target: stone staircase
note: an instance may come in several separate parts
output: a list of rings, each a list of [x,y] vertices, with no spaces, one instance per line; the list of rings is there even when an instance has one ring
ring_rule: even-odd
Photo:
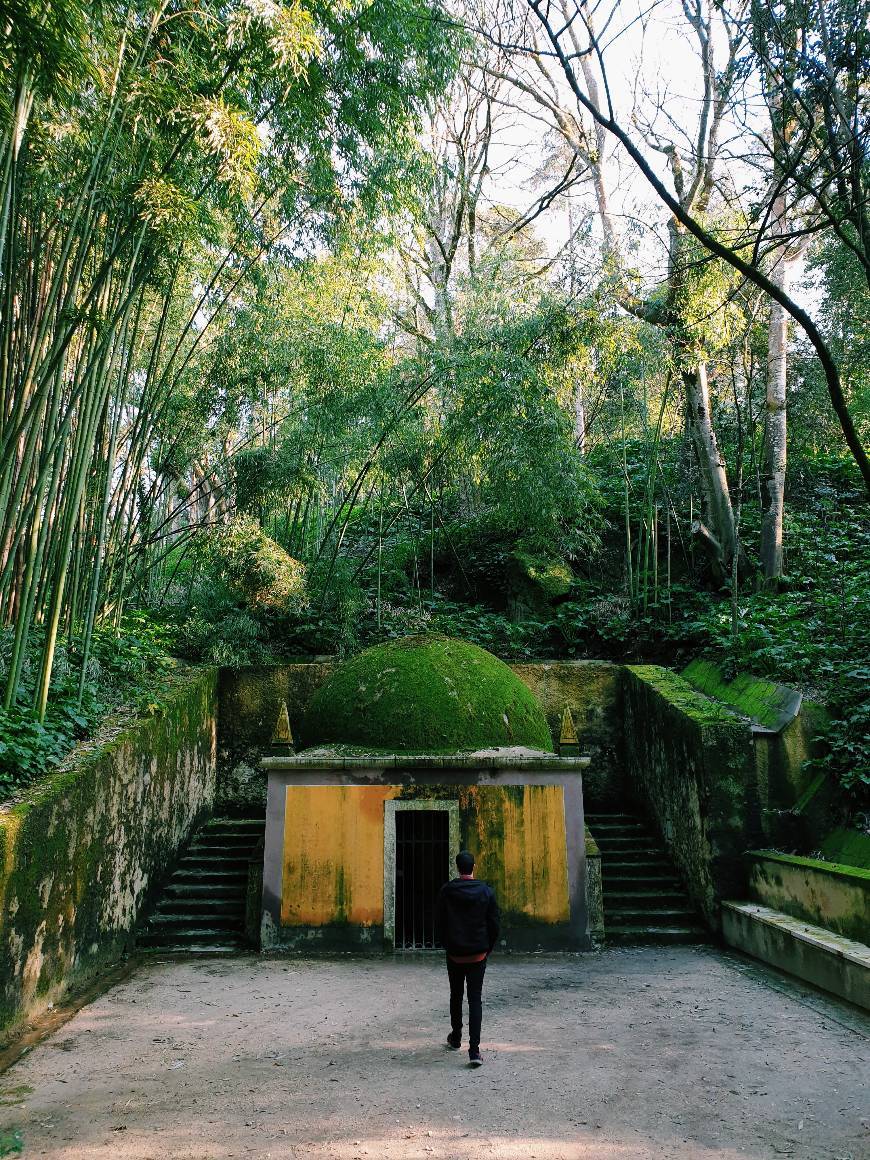
[[[250,949],[245,933],[245,925],[249,860],[260,845],[266,822],[261,818],[212,818],[199,829],[180,858],[157,903],[138,935],[137,945],[142,948],[165,951],[224,952]]]
[[[595,813],[586,815],[585,821],[601,852],[605,934],[607,944],[644,944],[687,943],[707,941],[707,931],[693,907],[661,843],[638,816],[626,813]]]

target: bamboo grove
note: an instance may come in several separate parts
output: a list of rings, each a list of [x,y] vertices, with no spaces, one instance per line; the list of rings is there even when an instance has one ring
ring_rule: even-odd
[[[15,626],[4,691],[6,709],[15,702],[29,639],[36,630],[42,645],[32,709],[44,717],[58,635],[77,640],[83,683],[95,618],[119,617],[132,584],[143,590],[186,509],[219,490],[220,465],[205,459],[187,496],[179,502],[172,463],[203,417],[188,375],[213,320],[276,245],[299,253],[325,232],[347,198],[388,197],[391,164],[413,124],[412,110],[449,67],[450,47],[413,6],[390,7],[177,4],[164,2],[127,4],[21,4],[6,16],[2,69],[3,150],[0,195],[0,288],[3,324],[0,380],[0,622]],[[365,56],[358,47],[364,38],[377,51]]]

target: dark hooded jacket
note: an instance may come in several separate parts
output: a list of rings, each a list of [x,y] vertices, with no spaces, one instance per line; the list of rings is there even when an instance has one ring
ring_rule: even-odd
[[[499,935],[499,914],[494,893],[487,883],[473,879],[459,878],[448,882],[441,888],[436,902],[435,925],[436,941],[445,947],[449,955],[463,956],[491,952]]]

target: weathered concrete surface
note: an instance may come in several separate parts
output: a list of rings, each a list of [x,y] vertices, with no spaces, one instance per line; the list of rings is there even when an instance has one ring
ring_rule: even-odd
[[[545,710],[554,740],[559,737],[562,713],[566,706],[570,708],[578,736],[581,753],[591,756],[590,768],[584,776],[584,794],[588,804],[601,808],[617,807],[624,801],[622,677],[621,666],[602,661],[552,661],[548,662],[510,663],[512,668],[538,698]]]
[[[447,1029],[444,967],[439,960],[208,960],[153,963],[86,1009],[0,1079],[0,1136],[17,1124],[25,1134],[26,1156],[63,1160],[260,1160],[384,1158],[388,1160],[663,1160],[765,1160],[784,1155],[810,1160],[855,1160],[870,1155],[870,1019],[742,959],[705,948],[680,948],[494,960],[486,974],[483,1046],[488,1063],[477,1073],[440,1045]]]
[[[870,1011],[870,946],[756,903],[724,902],[723,907],[723,935],[728,944]]]
[[[753,730],[760,825],[770,846],[816,850],[828,830],[837,811],[835,787],[825,776],[814,772],[811,759],[824,756],[825,744],[819,738],[829,718],[823,706],[803,698],[797,690],[743,673],[728,681],[720,668],[706,660],[696,659],[683,670],[682,677],[706,695],[729,706],[763,728]]]
[[[749,724],[722,705],[703,696],[679,676],[657,665],[625,667],[623,696],[627,778],[631,791],[658,829],[694,903],[712,929],[720,925],[719,903],[725,898],[742,898],[746,888],[745,850],[758,843],[758,799],[752,735]]]
[[[751,898],[764,906],[827,929],[834,933],[859,942],[870,943],[870,870],[768,851],[755,851],[750,856],[749,894]]]
[[[0,808],[0,1038],[61,999],[70,987],[79,987],[111,965],[132,943],[135,925],[155,886],[159,885],[199,818],[210,809],[215,789],[216,716],[216,669],[196,671],[163,696],[160,715],[132,721],[72,753],[59,769],[34,785],[16,804]]]
[[[243,808],[266,808],[266,777],[259,767],[260,757],[268,751],[282,700],[288,705],[292,730],[297,734],[304,711],[314,692],[333,670],[334,662],[245,667],[220,670],[217,751],[217,798],[222,805]]]

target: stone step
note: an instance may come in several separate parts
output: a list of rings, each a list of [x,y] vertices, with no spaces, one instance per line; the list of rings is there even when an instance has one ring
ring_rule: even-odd
[[[196,913],[164,911],[155,912],[148,921],[148,929],[152,931],[171,929],[197,930],[240,931],[244,929],[244,911],[239,910],[232,914],[217,914],[210,911]]]
[[[605,903],[605,929],[607,933],[614,927],[641,925],[671,927],[683,925],[692,926],[697,922],[695,912],[684,902],[683,906],[671,907],[627,907],[610,908]]]
[[[629,818],[602,821],[590,820],[587,814],[584,820],[586,825],[598,832],[606,834],[626,832],[647,831],[648,827],[643,822]]]
[[[665,865],[671,868],[673,864],[663,856],[660,851],[649,848],[645,849],[610,851],[600,848],[604,866],[613,865],[620,866],[629,864],[635,866],[639,864],[646,865]]]
[[[203,833],[198,835],[190,848],[226,850],[234,855],[244,852],[255,850],[257,846],[257,838],[247,834],[229,834],[221,832],[207,834]]]
[[[179,881],[173,878],[165,888],[164,897],[180,900],[185,899],[198,899],[233,900],[245,898],[246,890],[246,881],[235,881],[231,883],[216,883],[195,878],[188,881]]]
[[[618,834],[609,835],[599,830],[592,831],[592,835],[596,843],[602,851],[607,850],[618,851],[624,847],[639,844],[661,851],[661,845],[653,836],[642,831],[631,833],[622,832]]]
[[[648,897],[651,899],[657,899],[661,897],[662,893],[675,894],[679,893],[679,884],[675,882],[670,882],[665,887],[659,886],[655,889],[649,890]],[[604,896],[604,906],[609,905],[612,896],[608,894]],[[681,901],[685,901],[685,896],[681,896]],[[632,888],[637,884],[631,883]]]
[[[604,864],[609,872],[618,875],[622,873],[668,873],[676,878],[673,862],[668,862],[667,858],[620,858],[608,858]]]
[[[621,906],[634,907],[641,907],[649,905],[674,906],[686,906],[688,897],[681,891],[666,891],[659,888],[623,890],[609,890],[605,888],[603,893],[605,908],[611,907],[615,909]]]
[[[227,898],[215,898],[205,893],[184,897],[171,896],[162,898],[154,914],[161,917],[172,914],[203,914],[218,917],[229,916],[234,918],[245,913],[245,896],[241,891]]]
[[[709,941],[709,937],[705,929],[699,924],[680,924],[669,926],[645,924],[613,925],[606,925],[606,941],[612,944],[631,945],[651,945],[700,943]]]
[[[597,835],[593,835],[602,852],[606,850],[617,852],[638,847],[655,850],[660,852],[663,847],[649,835],[644,834],[607,836],[600,833]]]
[[[240,939],[226,939],[213,942],[182,944],[167,938],[167,940],[150,943],[139,942],[138,949],[145,955],[178,955],[186,958],[197,956],[207,957],[247,955],[254,953],[253,949],[249,943]]]
[[[213,867],[213,865],[227,865],[227,867],[247,867],[248,861],[248,856],[240,857],[236,850],[229,851],[223,848],[207,846],[203,849],[191,848],[179,858],[179,867],[185,868],[192,867]]]
[[[202,833],[218,829],[226,829],[234,832],[249,831],[264,831],[266,822],[265,817],[257,818],[237,817],[216,817],[210,819],[202,828]]]
[[[227,951],[250,951],[250,946],[240,931],[229,931],[219,928],[210,927],[184,930],[145,930],[140,935],[136,945],[147,949],[174,950],[201,953],[221,953]]]
[[[642,831],[627,834],[623,833],[608,835],[599,831],[593,833],[597,844],[602,848],[618,850],[624,847],[639,844],[650,846],[660,851],[662,850],[662,845],[655,837]]]
[[[218,863],[214,868],[204,867],[180,867],[175,870],[172,877],[173,884],[193,883],[212,884],[239,884],[247,881],[247,866],[231,867],[226,867]]]
[[[242,844],[225,843],[216,841],[210,843],[198,839],[188,847],[183,857],[194,855],[224,858],[233,861],[244,861],[256,850],[256,846],[248,843]]]

